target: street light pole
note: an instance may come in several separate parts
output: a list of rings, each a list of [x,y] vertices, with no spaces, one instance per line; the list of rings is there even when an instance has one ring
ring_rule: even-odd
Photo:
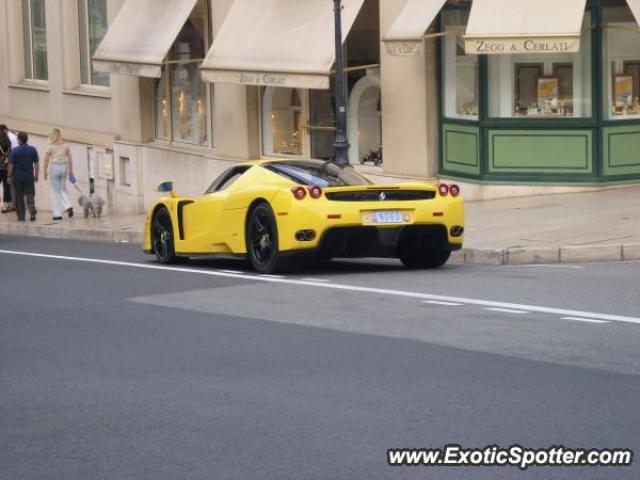
[[[335,157],[335,162],[341,166],[345,166],[349,164],[348,152],[350,146],[348,142],[347,131],[347,122],[346,99],[344,81],[344,70],[342,40],[342,34],[341,17],[342,9],[341,0],[334,0],[335,30],[335,69],[336,73],[335,82],[335,122],[336,130],[334,143]]]

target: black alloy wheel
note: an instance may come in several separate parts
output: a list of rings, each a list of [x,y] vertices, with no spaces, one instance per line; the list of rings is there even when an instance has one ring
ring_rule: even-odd
[[[255,206],[250,212],[247,219],[246,234],[246,242],[248,258],[253,268],[260,273],[273,273],[282,269],[284,262],[279,254],[278,245],[278,238],[277,227],[274,214],[270,206],[265,201]]]
[[[160,208],[153,216],[152,227],[152,243],[153,251],[157,259],[160,263],[167,264],[175,263],[177,259],[175,252],[173,229],[171,219],[168,211],[164,208]]]

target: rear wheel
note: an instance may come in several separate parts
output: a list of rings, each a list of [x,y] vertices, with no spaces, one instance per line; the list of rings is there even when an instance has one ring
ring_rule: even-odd
[[[163,207],[158,210],[154,215],[152,223],[152,230],[151,234],[153,251],[157,259],[160,263],[167,264],[175,263],[177,260],[175,253],[173,230],[171,219],[168,211]]]
[[[451,251],[441,250],[437,250],[433,251],[419,251],[400,255],[400,259],[405,267],[412,269],[423,269],[421,268],[432,269],[439,268],[447,262],[451,254]]]
[[[246,238],[247,256],[253,268],[258,272],[267,274],[282,271],[285,267],[285,259],[283,259],[278,249],[278,236],[276,220],[272,210],[268,203],[262,202],[255,206],[250,212],[247,219],[246,230]]]

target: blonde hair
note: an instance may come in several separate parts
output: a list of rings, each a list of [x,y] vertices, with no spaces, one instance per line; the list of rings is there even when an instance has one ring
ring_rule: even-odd
[[[49,143],[51,144],[60,142],[62,138],[61,131],[59,128],[54,128],[51,132],[48,139]]]

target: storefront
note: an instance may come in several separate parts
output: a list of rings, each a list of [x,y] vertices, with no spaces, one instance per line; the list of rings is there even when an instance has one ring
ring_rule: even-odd
[[[640,179],[640,29],[640,2],[636,0],[535,0],[490,0],[421,2],[409,0],[385,39],[389,53],[397,55],[422,55],[421,46],[426,28],[435,20],[426,38],[437,38],[440,70],[440,175],[491,182],[589,184]]]
[[[233,83],[259,86],[261,151],[263,156],[291,157],[326,159],[333,157],[335,109],[333,95],[334,30],[333,4],[324,0],[312,0],[302,3],[277,0],[265,2],[260,10],[255,10],[255,2],[238,0],[232,6],[202,67],[204,78],[211,82]],[[379,0],[349,0],[344,2],[343,19],[344,55],[347,78],[346,85],[348,98],[350,157],[355,164],[366,158],[381,156],[380,80],[380,55]]]

